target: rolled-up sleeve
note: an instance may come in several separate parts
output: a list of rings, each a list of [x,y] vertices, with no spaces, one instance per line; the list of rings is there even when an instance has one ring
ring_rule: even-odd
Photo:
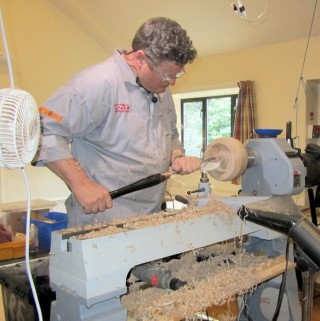
[[[70,146],[74,138],[85,136],[99,125],[104,116],[99,112],[99,108],[92,109],[93,104],[88,105],[74,88],[68,86],[62,88],[55,93],[40,109],[42,128],[42,132],[38,152],[33,162],[33,165],[42,166],[49,162],[73,157]]]
[[[46,163],[62,159],[67,159],[73,157],[68,144],[67,140],[63,137],[61,137],[56,135],[52,135],[44,136],[42,134],[37,155],[33,162],[33,165],[44,166]]]

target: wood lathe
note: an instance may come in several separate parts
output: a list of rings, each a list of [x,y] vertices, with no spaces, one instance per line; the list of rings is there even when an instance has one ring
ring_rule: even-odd
[[[301,192],[304,188],[306,169],[294,150],[284,139],[269,139],[249,140],[245,147],[232,140],[218,139],[209,145],[204,158],[214,157],[220,160],[220,166],[208,172],[213,177],[220,180],[231,180],[242,175],[242,195],[235,197],[227,197],[213,198],[224,204],[225,208],[201,213],[201,209],[212,199],[207,193],[199,195],[197,208],[187,214],[183,212],[170,215],[164,212],[146,216],[140,220],[127,220],[120,222],[105,223],[53,232],[50,255],[50,283],[56,294],[56,301],[52,302],[51,321],[123,321],[127,320],[127,309],[121,305],[120,297],[127,293],[126,279],[131,269],[139,265],[211,245],[220,242],[232,239],[241,235],[249,235],[250,238],[262,240],[259,244],[282,241],[287,237],[265,226],[247,221],[243,223],[237,212],[242,207],[269,200],[281,195],[293,195]],[[286,293],[285,316],[281,321],[301,321],[301,314],[298,298],[298,290],[295,278],[292,274]],[[255,308],[253,320],[268,320],[262,309]],[[230,208],[232,212],[232,219],[227,221],[222,217]],[[294,211],[299,209],[293,204]],[[290,209],[286,215],[291,216]],[[272,245],[269,252],[273,251]]]

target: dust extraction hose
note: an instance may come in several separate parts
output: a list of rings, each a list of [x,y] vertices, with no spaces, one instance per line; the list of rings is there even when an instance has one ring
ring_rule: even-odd
[[[319,269],[320,265],[320,232],[318,228],[302,215],[292,215],[276,213],[254,209],[250,209],[244,206],[242,206],[237,213],[240,218],[271,229],[286,235],[292,239],[295,243],[313,262]]]

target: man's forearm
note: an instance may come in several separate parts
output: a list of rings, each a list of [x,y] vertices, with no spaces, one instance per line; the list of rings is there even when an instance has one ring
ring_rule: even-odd
[[[112,207],[112,200],[107,189],[99,184],[92,181],[88,177],[83,169],[78,162],[74,159],[70,158],[70,159],[59,160],[47,163],[47,167],[58,176],[63,180],[73,193],[86,214],[96,213],[105,211],[107,209]]]
[[[62,179],[69,188],[70,188],[72,192],[76,186],[79,186],[79,184],[84,184],[84,183],[89,181],[89,179],[82,167],[80,165],[78,161],[72,158],[67,159],[59,160],[47,163],[46,166],[54,173]]]

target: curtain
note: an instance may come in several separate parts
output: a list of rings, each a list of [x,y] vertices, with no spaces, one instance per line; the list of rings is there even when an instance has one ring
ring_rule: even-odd
[[[236,109],[234,124],[233,137],[239,139],[244,145],[248,138],[252,137],[253,130],[255,127],[255,114],[256,106],[254,88],[254,81],[241,81],[238,83],[239,89],[240,87]]]
[[[253,131],[255,127],[255,121],[256,105],[254,89],[254,81],[240,81],[238,84],[239,88],[239,92],[235,115],[234,124],[233,137],[237,139],[242,143],[245,144],[248,138],[252,137]],[[238,179],[233,180],[233,184],[239,184],[240,180]]]

